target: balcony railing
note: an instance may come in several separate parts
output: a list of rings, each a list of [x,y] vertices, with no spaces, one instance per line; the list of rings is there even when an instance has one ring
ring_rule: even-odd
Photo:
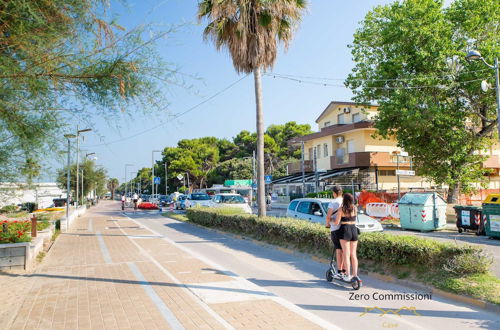
[[[291,174],[299,173],[302,171],[301,162],[302,161],[298,161],[296,162],[290,163],[287,165],[288,169],[288,173]],[[310,160],[305,160],[304,163],[304,171],[307,172],[312,172],[313,170],[313,162]]]

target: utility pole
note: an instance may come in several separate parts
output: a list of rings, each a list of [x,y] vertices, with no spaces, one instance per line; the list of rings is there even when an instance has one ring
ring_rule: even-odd
[[[167,171],[167,164],[166,160],[164,164],[165,172],[165,195],[168,195],[168,183],[167,178],[168,180]]]
[[[157,152],[162,152],[158,150],[152,150],[152,182],[151,180],[152,186],[152,192],[151,197],[153,198],[154,193],[155,195],[155,186],[154,181],[155,177],[154,166],[154,153]]]
[[[313,167],[314,165],[315,184],[315,192],[318,193],[319,187],[318,187],[319,185],[317,165],[317,149],[318,148],[314,147],[314,162]]]
[[[190,173],[186,172],[187,181],[187,185],[188,193],[190,192],[190,183],[189,174]]]
[[[301,162],[302,180],[302,197],[305,197],[306,195],[305,174],[305,159],[304,161],[305,155],[304,157],[305,148],[304,141],[302,141],[301,144]]]
[[[69,215],[70,195],[70,160],[71,162],[70,153],[70,139],[76,137],[76,135],[71,134],[67,134],[63,136],[68,139],[68,145],[67,172],[67,192],[66,197],[67,195],[66,206],[66,231],[69,231]]]
[[[396,155],[397,159],[397,178],[398,194],[398,201],[399,201],[401,197],[400,194],[400,183],[399,166],[399,151]]]

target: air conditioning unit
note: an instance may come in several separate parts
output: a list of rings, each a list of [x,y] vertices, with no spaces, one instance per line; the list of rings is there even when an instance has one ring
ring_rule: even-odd
[[[336,139],[336,143],[337,143],[339,144],[344,142],[344,137],[342,136],[337,136]]]
[[[351,108],[349,107],[345,108],[344,109],[344,113],[348,114],[349,113],[351,112]]]

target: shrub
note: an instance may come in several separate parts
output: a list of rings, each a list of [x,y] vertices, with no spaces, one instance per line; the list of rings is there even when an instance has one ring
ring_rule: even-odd
[[[18,207],[14,205],[9,205],[2,207],[0,210],[0,212],[1,214],[6,213],[11,213],[17,211]]]
[[[457,274],[464,272],[471,274],[478,274],[487,272],[493,260],[481,249],[470,246],[460,246],[412,236],[398,236],[382,233],[364,233],[359,236],[358,255],[361,259],[373,260],[382,264],[395,265],[405,265],[430,267],[434,270],[441,270],[451,274]],[[192,222],[208,227],[213,227],[237,233],[248,235],[267,242],[292,246],[330,256],[332,248],[329,231],[322,224],[289,218],[281,218],[269,217],[259,218],[254,215],[235,214],[228,210],[220,209],[206,209],[196,208],[187,210],[187,218]]]
[[[31,221],[0,221],[0,244],[16,243],[23,242],[28,242],[32,240],[29,234],[31,226]],[[7,231],[3,232],[4,223],[7,227]]]

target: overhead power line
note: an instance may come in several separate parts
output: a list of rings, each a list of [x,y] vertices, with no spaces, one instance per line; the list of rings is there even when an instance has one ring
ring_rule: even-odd
[[[302,83],[321,86],[328,87],[332,87],[349,88],[344,85],[327,83],[323,82],[292,78],[290,77],[281,76],[270,74],[264,74],[267,76],[277,79],[281,79],[293,81],[298,83]],[[441,84],[422,86],[377,86],[369,87],[367,86],[359,87],[365,89],[395,90],[408,89],[415,89],[438,88],[443,88],[447,86],[443,83],[439,83]],[[486,79],[484,78],[479,78],[481,79],[476,79],[459,82],[455,83],[462,84],[469,83]]]
[[[125,141],[147,133],[153,130],[163,126],[167,124],[172,120],[176,119],[192,111],[223,93],[231,88],[246,78],[249,75],[247,74],[214,94],[197,104],[182,112],[171,115],[169,115],[169,121],[160,122],[160,123],[154,126],[126,137],[113,141],[89,146],[87,147],[92,147],[105,146]]]

